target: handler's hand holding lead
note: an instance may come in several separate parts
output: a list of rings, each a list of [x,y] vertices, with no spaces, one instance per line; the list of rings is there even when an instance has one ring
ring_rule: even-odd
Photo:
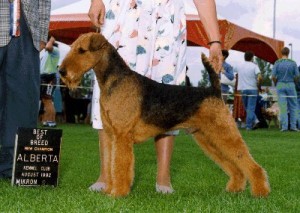
[[[89,17],[94,26],[97,26],[95,27],[100,28],[100,26],[104,24],[105,10],[105,6],[102,1],[103,0],[92,0],[91,3],[91,5],[88,14]]]
[[[214,43],[210,45],[209,58],[210,62],[211,62],[214,69],[217,73],[220,73],[222,69],[223,58],[221,48],[221,44],[217,43]]]

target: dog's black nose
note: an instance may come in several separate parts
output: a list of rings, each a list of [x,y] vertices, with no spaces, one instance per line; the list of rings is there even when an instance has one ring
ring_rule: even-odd
[[[66,70],[62,69],[59,70],[60,75],[64,77],[65,75],[66,77]]]

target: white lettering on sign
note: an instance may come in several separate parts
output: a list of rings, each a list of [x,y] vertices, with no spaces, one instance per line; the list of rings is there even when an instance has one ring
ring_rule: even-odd
[[[41,177],[44,178],[51,178],[51,173],[41,173]]]
[[[48,163],[58,163],[58,157],[57,155],[47,154],[19,154],[17,158],[17,161],[24,162],[29,162],[34,163],[32,162],[41,163],[39,162]]]
[[[51,167],[49,166],[41,166],[41,171],[50,171],[51,169]]]
[[[31,139],[30,141],[30,145],[35,145],[44,146],[48,146],[48,140],[41,140],[35,139]]]
[[[23,166],[23,170],[25,170],[30,171],[28,170],[32,171],[36,171],[37,169],[37,167],[35,166]]]
[[[23,177],[38,177],[39,176],[39,172],[22,172],[21,175]]]
[[[16,185],[37,185],[38,182],[37,179],[16,179]]]
[[[33,129],[33,134],[38,135],[38,134],[41,135],[47,135],[47,131],[49,130],[36,129]]]
[[[51,147],[34,147],[34,151],[45,151],[52,152],[53,150],[53,148]]]

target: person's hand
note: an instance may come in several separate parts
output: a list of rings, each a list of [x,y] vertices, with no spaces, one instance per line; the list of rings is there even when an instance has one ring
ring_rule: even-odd
[[[100,28],[100,26],[104,24],[105,8],[105,6],[102,0],[92,0],[88,14],[89,17],[94,26],[97,26],[95,27]]]
[[[53,44],[57,41],[55,39],[52,35],[49,41],[50,42]]]
[[[40,51],[42,51],[45,47],[46,46],[46,42],[42,41],[40,41]]]
[[[211,44],[209,52],[209,59],[212,64],[213,67],[216,72],[219,73],[222,71],[223,56],[222,55],[221,44],[217,43],[212,43],[214,44]]]

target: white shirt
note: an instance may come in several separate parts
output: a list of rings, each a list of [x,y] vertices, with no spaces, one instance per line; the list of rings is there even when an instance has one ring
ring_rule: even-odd
[[[240,65],[239,65],[237,69],[238,77],[238,85],[237,89],[240,90],[257,90],[257,77],[260,72],[260,70],[258,66],[254,63],[249,61],[245,61]]]

